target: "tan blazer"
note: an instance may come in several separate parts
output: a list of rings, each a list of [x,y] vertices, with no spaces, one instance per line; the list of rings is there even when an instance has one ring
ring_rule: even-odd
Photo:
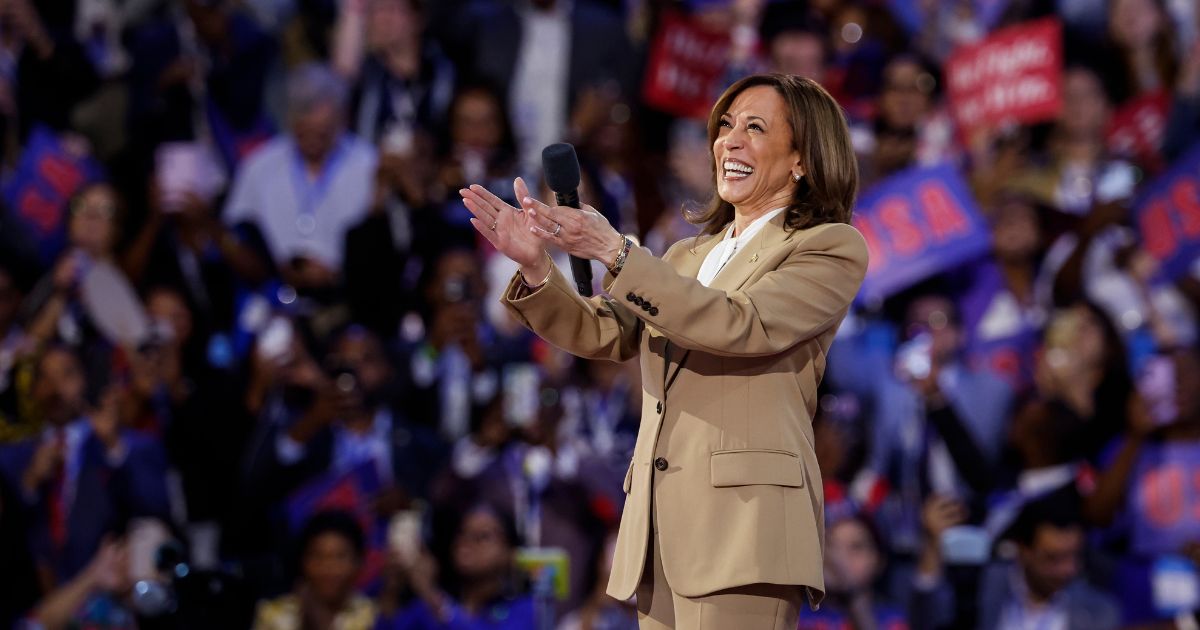
[[[735,255],[707,289],[695,279],[704,258],[722,236],[690,238],[673,245],[660,261],[643,248],[632,248],[620,276],[604,278],[607,295],[583,299],[559,270],[554,269],[548,283],[532,294],[514,277],[502,300],[525,326],[553,344],[583,358],[623,360],[639,355],[643,388],[642,422],[624,485],[626,497],[607,594],[623,601],[633,595],[642,576],[654,508],[664,572],[673,591],[688,598],[755,583],[791,584],[809,587],[810,606],[823,599],[823,489],[814,449],[812,421],[829,345],[860,285],[867,267],[867,247],[861,235],[848,224],[828,224],[801,231],[785,231],[781,212]]]

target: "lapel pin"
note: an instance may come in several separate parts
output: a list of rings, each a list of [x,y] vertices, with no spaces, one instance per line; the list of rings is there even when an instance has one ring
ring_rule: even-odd
[[[756,253],[754,254],[753,254],[749,261],[750,262],[756,262],[758,259],[758,254]]]

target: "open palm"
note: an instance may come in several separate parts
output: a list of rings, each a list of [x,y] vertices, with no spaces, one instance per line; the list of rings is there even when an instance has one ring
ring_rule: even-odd
[[[467,208],[475,216],[470,221],[473,226],[500,252],[523,267],[532,267],[538,264],[545,253],[544,242],[531,231],[531,220],[527,213],[506,203],[481,185],[472,185],[459,191]],[[514,192],[517,199],[523,199],[530,195],[523,178],[514,179]]]

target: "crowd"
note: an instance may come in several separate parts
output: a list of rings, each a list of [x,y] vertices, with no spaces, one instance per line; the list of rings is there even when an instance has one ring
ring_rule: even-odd
[[[700,97],[709,104],[734,78],[759,70],[798,74],[822,82],[847,110],[865,191],[910,167],[948,164],[964,177],[992,237],[989,253],[881,299],[856,304],[830,352],[814,431],[826,502],[826,605],[801,615],[801,629],[1194,627],[1200,604],[1200,262],[1166,275],[1135,221],[1138,196],[1200,141],[1200,9],[1193,0],[620,0],[0,0],[0,153],[0,627],[30,628],[636,628],[636,610],[603,594],[641,402],[638,365],[579,360],[535,338],[504,313],[497,297],[516,269],[474,234],[456,190],[472,182],[509,195],[515,175],[540,183],[542,146],[572,141],[584,167],[581,197],[657,253],[698,231],[683,216],[713,194],[704,121],[649,105],[644,90],[649,56],[669,17],[722,40],[720,77]],[[1001,121],[963,134],[950,115],[942,71],[952,52],[1006,26],[1056,14],[1063,24],[1062,103],[1056,118],[1031,125]],[[1123,110],[1151,102],[1146,143],[1120,142],[1110,131]]]

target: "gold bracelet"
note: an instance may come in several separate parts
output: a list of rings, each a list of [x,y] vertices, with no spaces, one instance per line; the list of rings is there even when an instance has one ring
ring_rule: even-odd
[[[614,277],[620,273],[625,263],[633,242],[629,237],[622,235],[622,244],[612,265],[607,269]]]
[[[549,279],[553,272],[555,266],[553,260],[547,252],[546,256],[550,266],[546,275],[540,282],[535,285],[531,285],[527,283],[523,274],[523,273],[518,272],[521,278],[521,282],[527,289],[536,290],[545,284]]]

